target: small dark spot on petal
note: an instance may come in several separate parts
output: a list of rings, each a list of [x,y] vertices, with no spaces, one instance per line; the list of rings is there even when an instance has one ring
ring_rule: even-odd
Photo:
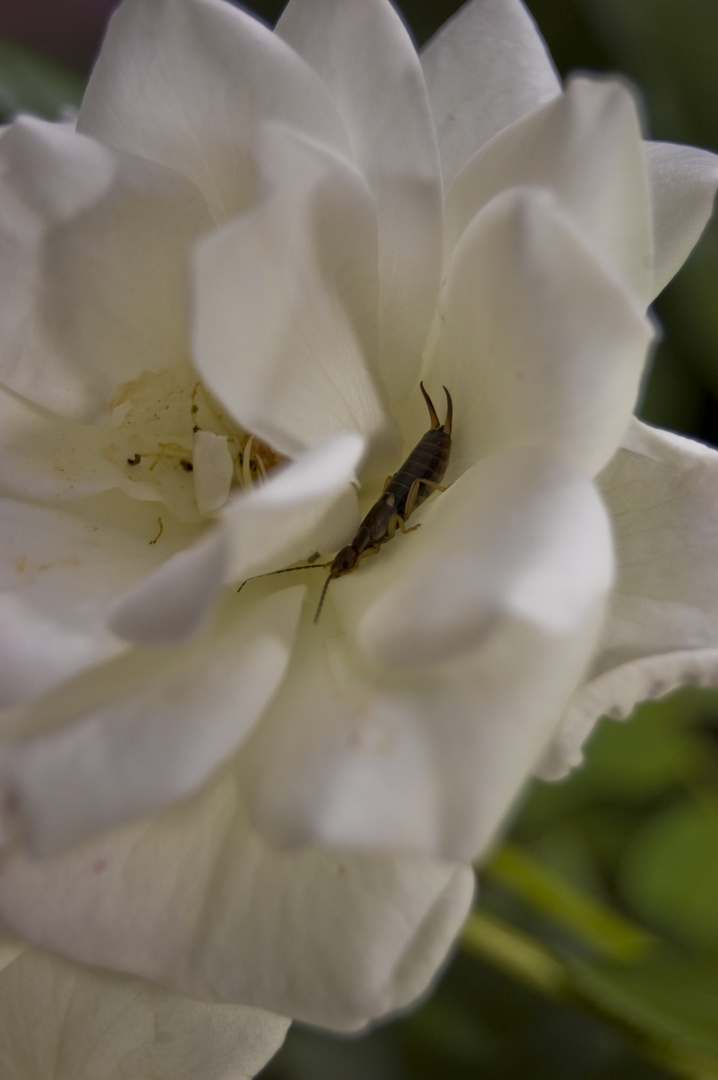
[[[107,864],[106,860],[101,858],[95,860],[92,864],[92,869],[94,873],[98,874],[102,872],[107,868]]]

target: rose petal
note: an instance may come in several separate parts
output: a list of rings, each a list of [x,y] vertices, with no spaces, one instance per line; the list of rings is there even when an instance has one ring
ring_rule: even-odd
[[[205,239],[196,250],[193,334],[195,359],[206,384],[244,427],[287,456],[293,456],[327,436],[343,430],[360,432],[367,440],[378,439],[388,423],[371,374],[376,354],[376,220],[374,203],[362,180],[349,163],[293,136],[289,131],[266,129],[263,163],[270,177],[266,194],[250,212]]]
[[[596,670],[606,670],[609,666],[641,656],[712,645],[718,640],[718,580],[714,572],[718,541],[718,452],[700,443],[632,421],[622,447],[601,476],[599,483],[613,521],[619,572],[610,617]]]
[[[25,938],[86,961],[138,973],[201,998],[254,1004],[313,1023],[347,1030],[409,1003],[428,986],[465,917],[474,892],[471,868],[397,852],[385,856],[315,848],[280,853],[263,844],[245,817],[236,777],[227,771],[200,795],[162,816],[121,830],[67,855],[38,861],[16,851],[0,864],[0,915]]]
[[[227,574],[228,562],[228,538],[225,531],[213,530],[201,543],[170,556],[155,573],[139,583],[115,602],[108,613],[108,626],[117,636],[139,643],[154,644],[186,641],[199,630]]]
[[[289,1020],[245,1005],[212,1005],[175,994],[147,981],[77,964],[37,949],[22,947],[14,960],[0,973],[0,1066],[4,1080],[69,1080],[127,1080],[223,1080],[238,1080],[255,1075],[282,1043]]]
[[[718,183],[718,156],[696,148],[662,143],[647,143],[646,148],[652,195],[655,244],[655,257],[652,296],[657,295],[679,269],[698,240],[713,210],[714,199]]]
[[[715,568],[718,552],[718,453],[699,443],[633,421],[621,448],[599,479],[612,519],[616,537],[617,581],[601,647],[586,684],[575,695],[554,746],[541,772],[545,776],[561,775],[581,760],[581,745],[601,714],[623,719],[639,701],[663,695],[683,683],[718,685],[718,587]]]
[[[495,198],[474,219],[454,252],[447,288],[445,349],[432,369],[433,376],[445,384],[457,399],[453,466],[459,472],[483,456],[507,445],[532,443],[552,445],[591,474],[597,472],[614,452],[634,407],[653,329],[625,287],[600,264],[546,191],[517,188]]]
[[[584,475],[551,455],[532,449],[509,452],[483,462],[415,516],[423,523],[419,534],[395,538],[355,573],[333,583],[318,627],[308,626],[298,640],[301,647],[274,703],[241,751],[242,777],[253,821],[273,844],[311,843],[422,851],[458,859],[471,859],[484,851],[552,736],[557,723],[595,648],[611,578],[611,540],[607,518],[596,489]],[[359,645],[375,664],[364,662],[350,629],[359,622]],[[336,603],[344,624],[339,634],[332,612]]]
[[[256,19],[223,0],[126,0],[114,15],[85,94],[78,119],[78,129],[114,147],[167,166],[193,181],[206,197],[216,222],[224,221],[246,207],[254,196],[254,168],[249,151],[255,125],[266,119],[278,119],[339,149],[347,149],[346,135],[329,96],[316,74],[289,48]]]
[[[562,210],[600,261],[619,274],[644,307],[649,301],[652,242],[648,177],[637,106],[629,89],[617,80],[593,80],[575,77],[568,82],[566,92],[499,134],[470,160],[458,176],[447,197],[446,222],[447,249],[449,256],[473,216],[496,195],[510,187],[534,185],[550,190]]]
[[[381,369],[392,399],[401,400],[416,381],[421,354],[432,318],[441,269],[441,174],[436,139],[422,70],[411,39],[396,12],[386,0],[343,0],[329,5],[323,0],[291,0],[279,21],[275,31],[315,68],[330,92],[350,137],[354,158],[376,196],[379,227],[379,254]]]
[[[115,155],[65,126],[22,118],[0,140],[0,167],[5,169],[0,200],[0,231],[17,234],[17,221],[29,216],[35,225],[14,242],[12,263],[4,264],[2,324],[3,345],[2,358],[3,382],[20,394],[55,412],[89,420],[106,413],[115,388],[147,372],[158,372],[185,362],[186,259],[190,245],[210,224],[207,208],[197,189],[172,171],[131,157]],[[91,173],[95,180],[81,184],[82,198],[74,193],[77,174]]]
[[[560,84],[546,47],[530,14],[520,0],[472,0],[444,25],[423,50],[422,61],[438,135],[445,186],[449,185],[472,154],[499,131],[560,93]]]
[[[9,704],[45,691],[60,680],[123,649],[123,644],[106,626],[110,604],[198,535],[164,513],[159,541],[157,507],[147,503],[130,503],[119,492],[76,504],[64,503],[63,510],[3,499],[0,526],[2,532],[3,588],[0,601],[1,677],[3,704]]]
[[[261,602],[241,604],[232,596],[201,637],[188,646],[129,653],[108,664],[92,668],[13,716],[17,743],[6,742],[0,754],[0,801],[7,810],[7,832],[19,820],[34,851],[43,854],[65,848],[92,834],[171,803],[197,788],[236,748],[259,717],[285,672],[303,593],[290,588]]]

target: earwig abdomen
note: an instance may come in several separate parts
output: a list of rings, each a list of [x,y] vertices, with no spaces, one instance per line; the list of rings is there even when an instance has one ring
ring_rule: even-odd
[[[448,466],[451,446],[451,435],[442,428],[428,430],[388,483],[385,493],[396,495],[395,513],[403,519],[408,495],[414,481],[428,480],[428,485],[420,484],[413,502],[412,510],[422,504],[441,482]]]

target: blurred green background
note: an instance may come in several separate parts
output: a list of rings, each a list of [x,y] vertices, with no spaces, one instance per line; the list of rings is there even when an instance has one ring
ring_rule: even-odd
[[[295,1025],[284,1048],[262,1074],[265,1080],[479,1080],[652,1080],[672,1076],[718,1079],[718,692],[688,690],[640,708],[630,723],[603,722],[589,744],[586,765],[561,784],[533,786],[515,818],[509,839],[484,868],[476,916],[438,984],[423,1006],[359,1039],[333,1038]],[[718,152],[718,3],[714,0],[528,0],[561,74],[577,69],[624,72],[641,90],[648,132],[655,138],[695,144]],[[712,225],[686,267],[655,304],[663,332],[640,408],[645,419],[718,445],[718,226]],[[110,0],[75,0],[67,5],[5,1],[0,20],[0,110],[6,119],[17,107],[56,117],[59,104],[80,101],[86,63],[94,48]],[[398,5],[420,45],[460,6],[450,0]],[[272,24],[284,4],[268,2],[247,5]]]

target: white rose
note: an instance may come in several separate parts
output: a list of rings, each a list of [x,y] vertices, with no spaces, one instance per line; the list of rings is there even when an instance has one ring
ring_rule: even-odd
[[[0,607],[4,698],[0,776],[5,850],[0,867],[0,916],[9,932],[0,993],[37,1010],[37,986],[55,977],[78,1009],[45,1020],[49,1040],[102,1030],[129,986],[142,1002],[116,1042],[99,1045],[107,1075],[131,1046],[138,1076],[220,1077],[256,1071],[281,1041],[288,1016],[347,1030],[414,1000],[440,966],[472,900],[472,870],[533,769],[556,775],[573,763],[594,720],[685,680],[718,682],[718,598],[709,572],[716,555],[716,453],[630,421],[653,333],[645,308],[686,257],[709,216],[718,175],[713,156],[681,147],[645,147],[631,93],[617,80],[575,79],[562,91],[532,21],[517,0],[474,0],[418,56],[387,0],[292,0],[274,33],[221,0],[126,0],[113,20],[74,129],[22,118],[0,136],[3,519],[6,590]],[[312,622],[325,575],[307,571],[239,583],[350,543],[360,518],[428,425],[418,381],[423,379],[443,417],[443,384],[454,398],[453,451],[446,484],[376,556],[330,585],[319,622]],[[153,1011],[172,1018],[161,1038],[146,1021]],[[78,1065],[62,1061],[54,1074],[80,1080]]]

